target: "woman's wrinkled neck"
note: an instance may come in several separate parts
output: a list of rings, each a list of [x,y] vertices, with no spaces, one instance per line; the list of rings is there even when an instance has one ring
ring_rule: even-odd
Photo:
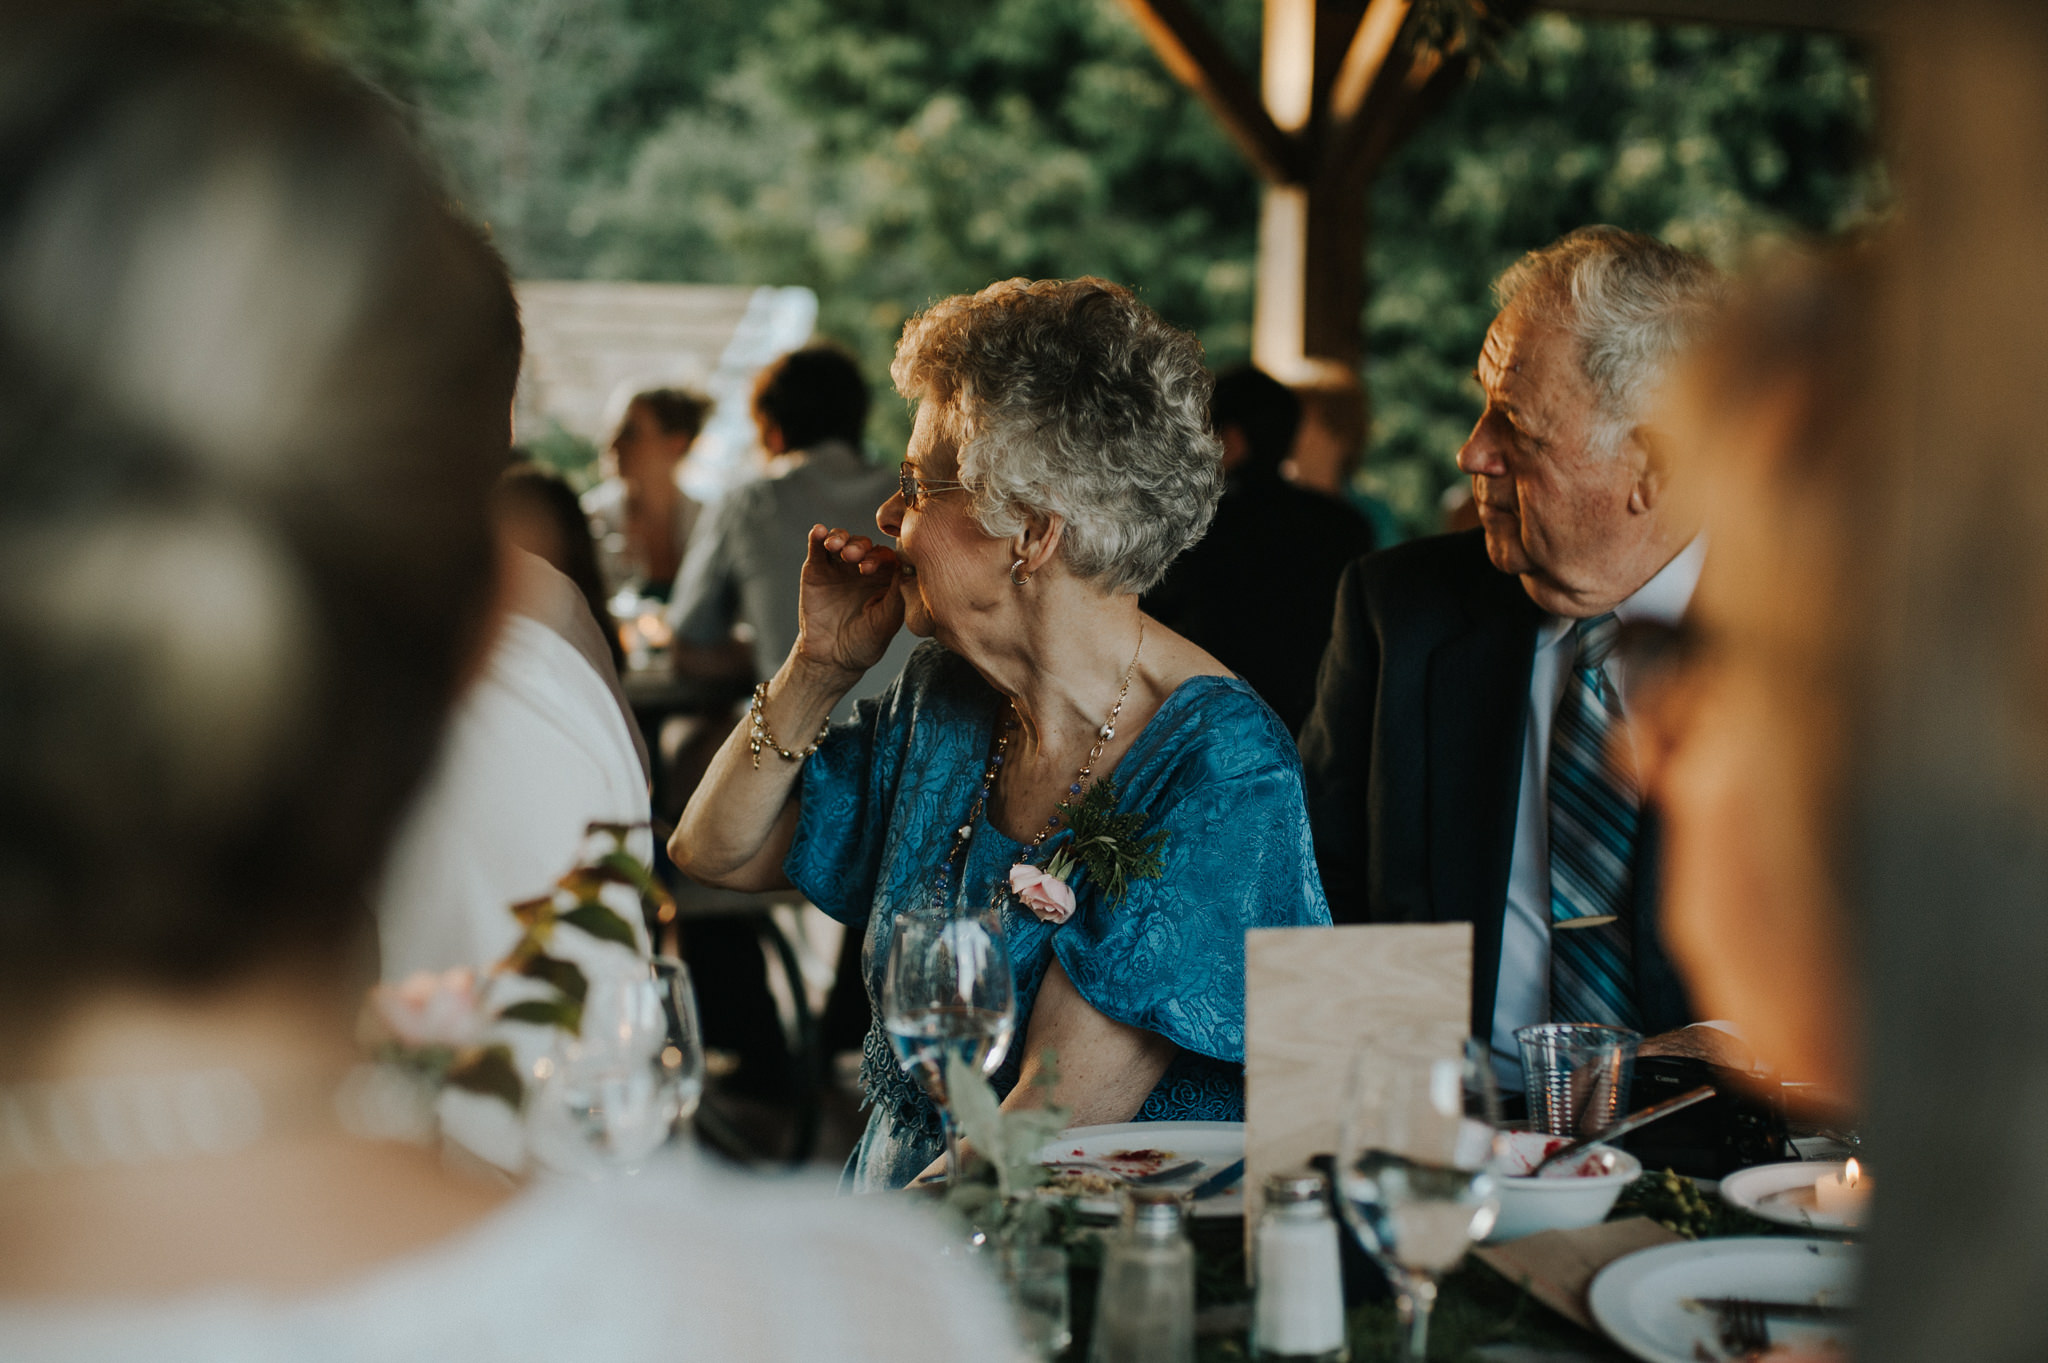
[[[1025,743],[1030,747],[1061,746],[1083,735],[1090,741],[1115,701],[1137,650],[1142,615],[1137,594],[1106,594],[1062,571],[1041,573],[1019,590],[1021,598],[1009,618],[982,632],[982,640],[960,651],[984,678],[1015,705]]]

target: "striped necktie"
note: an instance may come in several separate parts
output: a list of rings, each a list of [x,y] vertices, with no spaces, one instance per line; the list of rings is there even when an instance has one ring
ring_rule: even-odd
[[[1624,721],[1618,693],[1604,666],[1616,640],[1620,624],[1611,613],[1577,623],[1572,632],[1576,655],[1552,729],[1548,776],[1551,903],[1551,1020],[1600,1023],[1640,1030],[1633,971],[1632,872],[1639,820],[1639,796],[1625,736],[1614,731]]]

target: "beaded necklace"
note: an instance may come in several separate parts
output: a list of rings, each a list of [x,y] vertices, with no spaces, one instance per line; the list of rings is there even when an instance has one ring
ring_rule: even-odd
[[[1004,763],[1011,736],[1020,725],[1014,699],[996,734],[992,753],[966,818],[955,831],[952,846],[939,868],[934,889],[934,907],[943,912],[947,905],[947,892],[956,863],[964,868],[963,855]],[[1069,786],[1067,799],[1057,804],[1045,823],[1025,846],[1017,864],[1030,864],[1062,822],[1061,811],[1069,801],[1081,795],[1093,777],[1093,767],[1116,732],[1116,726],[1143,650],[1145,620],[1140,616],[1137,646],[1123,676],[1116,699],[1074,781]]]

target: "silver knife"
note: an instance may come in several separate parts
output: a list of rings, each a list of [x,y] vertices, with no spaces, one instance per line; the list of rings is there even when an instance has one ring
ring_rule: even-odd
[[[1834,1321],[1852,1319],[1857,1312],[1850,1306],[1816,1302],[1785,1302],[1733,1297],[1681,1298],[1681,1305],[1689,1309],[1716,1312],[1745,1307],[1760,1311],[1764,1316],[1815,1321]]]
[[[1195,1187],[1189,1195],[1190,1201],[1200,1201],[1222,1193],[1241,1178],[1245,1170],[1245,1160],[1239,1159]]]

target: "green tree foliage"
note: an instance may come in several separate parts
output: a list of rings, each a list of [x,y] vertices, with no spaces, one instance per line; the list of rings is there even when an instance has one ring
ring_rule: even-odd
[[[1366,325],[1373,436],[1361,482],[1390,501],[1412,528],[1431,525],[1439,492],[1458,476],[1451,461],[1480,408],[1470,372],[1493,313],[1490,283],[1516,256],[1585,223],[1605,222],[1651,233],[1734,266],[1760,236],[1844,232],[1871,217],[1885,201],[1885,181],[1873,151],[1873,109],[1866,64],[1843,40],[1826,36],[1579,21],[1539,14],[1503,44],[1499,58],[1392,158],[1374,185]]]
[[[969,10],[949,0],[781,0],[764,15],[762,35],[700,103],[682,106],[640,146],[620,184],[586,203],[574,226],[591,243],[590,270],[606,277],[795,282],[820,293],[822,329],[853,344],[879,380],[906,316],[933,299],[1007,277],[1095,273],[1129,282],[1169,318],[1200,331],[1213,350],[1238,355],[1247,347],[1256,185],[1208,115],[1164,72],[1118,8],[1091,0],[994,0]],[[1238,5],[1232,17],[1255,47],[1257,10]],[[905,425],[899,404],[881,405],[899,438]]]
[[[1248,348],[1258,184],[1203,107],[1164,71],[1114,0],[254,0],[189,0],[189,4],[296,27],[395,94],[522,276],[806,284],[821,295],[821,328],[859,351],[879,391],[902,320],[931,299],[1010,276],[1105,275],[1133,285],[1170,320],[1196,330],[1218,364],[1243,358]],[[1506,38],[1495,60],[1388,163],[1372,191],[1366,376],[1375,418],[1361,484],[1390,501],[1411,529],[1427,528],[1479,403],[1468,375],[1490,315],[1489,281],[1518,254],[1588,221],[1648,230],[1731,262],[1760,233],[1839,230],[1866,217],[1884,193],[1871,152],[1872,100],[1864,61],[1841,40],[1823,36],[1579,21],[1543,13]],[[1255,71],[1261,11],[1255,0],[1201,0],[1204,14]],[[878,403],[877,440],[900,441],[908,425],[901,403]]]

